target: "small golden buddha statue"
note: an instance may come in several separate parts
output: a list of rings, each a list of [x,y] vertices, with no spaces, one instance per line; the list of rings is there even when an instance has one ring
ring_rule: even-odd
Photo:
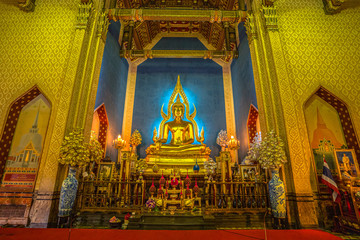
[[[197,135],[197,124],[194,118],[196,115],[196,110],[195,105],[193,114],[189,114],[189,103],[180,83],[180,79],[178,76],[178,80],[168,105],[168,112],[165,114],[162,106],[161,113],[163,120],[160,125],[160,132],[159,137],[155,127],[153,134],[153,138],[154,144],[150,145],[146,151],[147,155],[148,164],[156,163],[161,169],[170,169],[176,166],[183,170],[188,169],[192,169],[196,162],[200,164],[207,160],[210,154],[210,149],[203,144],[204,138],[204,131],[202,128],[200,135]],[[165,144],[168,142],[169,134],[171,134],[171,140],[169,144]],[[195,139],[201,144],[194,144]],[[169,121],[171,116],[173,117],[173,121]],[[180,96],[184,100],[181,102]]]

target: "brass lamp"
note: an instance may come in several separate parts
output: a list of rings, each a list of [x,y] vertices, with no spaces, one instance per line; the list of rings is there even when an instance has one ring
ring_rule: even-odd
[[[232,138],[228,141],[227,146],[228,144],[228,149],[232,151],[232,150],[236,150],[240,148],[240,144],[239,140],[238,140],[233,136],[230,137]]]
[[[117,138],[113,140],[113,145],[116,149],[120,149],[120,150],[124,148],[126,145],[126,141],[121,138],[121,134],[120,136],[119,134]]]
[[[121,138],[121,134],[120,136],[119,134],[117,138],[113,140],[113,145],[117,150],[118,148],[118,163],[120,163],[121,157],[121,151],[126,145],[126,141]]]

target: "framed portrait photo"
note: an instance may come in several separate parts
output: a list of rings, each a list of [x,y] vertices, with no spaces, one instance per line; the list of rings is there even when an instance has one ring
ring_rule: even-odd
[[[99,179],[106,180],[110,180],[112,177],[115,170],[115,163],[113,162],[104,162],[99,164],[98,169],[97,178]]]
[[[241,169],[240,167],[242,179],[244,181],[254,181],[257,173],[259,173],[259,165],[241,165]]]
[[[346,178],[350,179],[350,177],[359,177],[359,168],[354,149],[342,149],[340,150],[334,150],[334,154],[336,159],[338,174],[339,174],[339,178],[342,179]]]

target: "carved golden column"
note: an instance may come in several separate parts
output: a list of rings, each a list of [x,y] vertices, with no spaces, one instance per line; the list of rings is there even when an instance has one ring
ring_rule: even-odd
[[[90,133],[98,83],[102,59],[105,43],[107,31],[108,21],[107,17],[103,11],[101,1],[94,1],[91,3],[85,4],[81,4],[82,8],[85,8],[85,12],[88,17],[87,21],[83,21],[78,27],[85,32],[83,42],[81,49],[81,54],[77,66],[77,72],[75,84],[71,101],[71,107],[67,123],[67,130],[77,127],[78,128],[84,128],[85,137],[88,138]],[[80,8],[80,14],[84,15]]]
[[[72,40],[69,44],[69,54],[66,62],[67,64],[64,68],[64,74],[60,94],[60,100],[58,104],[59,108],[56,112],[54,129],[56,133],[52,134],[50,139],[51,145],[47,155],[44,154],[43,159],[47,161],[42,161],[39,169],[38,180],[36,184],[37,193],[34,197],[34,202],[31,209],[30,216],[30,227],[47,227],[48,222],[53,222],[56,216],[58,206],[54,204],[58,196],[62,181],[64,177],[65,167],[59,168],[58,159],[61,142],[69,126],[73,126],[75,117],[71,115],[71,110],[67,114],[67,110],[73,106],[74,101],[72,96],[77,95],[78,91],[76,86],[78,82],[78,76],[82,68],[79,63],[83,55],[83,48],[87,33],[88,22],[91,15],[91,11],[93,4],[79,4],[77,10],[75,28],[73,33]],[[76,103],[81,100],[77,100]]]
[[[288,209],[288,215],[290,224],[294,225],[298,222],[301,227],[316,227],[318,224],[316,216],[314,200],[311,188],[309,171],[305,169],[307,165],[304,150],[299,139],[301,139],[300,132],[296,124],[297,117],[293,109],[295,104],[293,100],[290,87],[291,83],[289,79],[285,63],[284,55],[278,30],[276,8],[270,1],[254,0],[248,13],[246,25],[253,67],[256,91],[259,109],[259,116],[262,131],[266,133],[273,128],[278,134],[287,144],[287,150],[288,162],[282,170],[282,174],[285,179]],[[302,169],[298,168],[298,162],[302,162]],[[265,3],[270,5],[263,5]]]

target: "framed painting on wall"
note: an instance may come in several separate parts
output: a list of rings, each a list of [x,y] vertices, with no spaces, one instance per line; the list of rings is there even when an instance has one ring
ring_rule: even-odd
[[[348,178],[350,181],[350,177],[358,177],[359,175],[359,168],[354,149],[342,149],[340,150],[334,150],[334,154],[336,158],[337,168],[340,180],[341,179]]]
[[[256,174],[259,173],[259,165],[241,165],[241,174],[243,181],[254,181],[256,177]]]
[[[106,180],[110,180],[113,176],[113,172],[115,171],[115,163],[113,162],[103,162],[99,164],[97,176],[98,179]]]

